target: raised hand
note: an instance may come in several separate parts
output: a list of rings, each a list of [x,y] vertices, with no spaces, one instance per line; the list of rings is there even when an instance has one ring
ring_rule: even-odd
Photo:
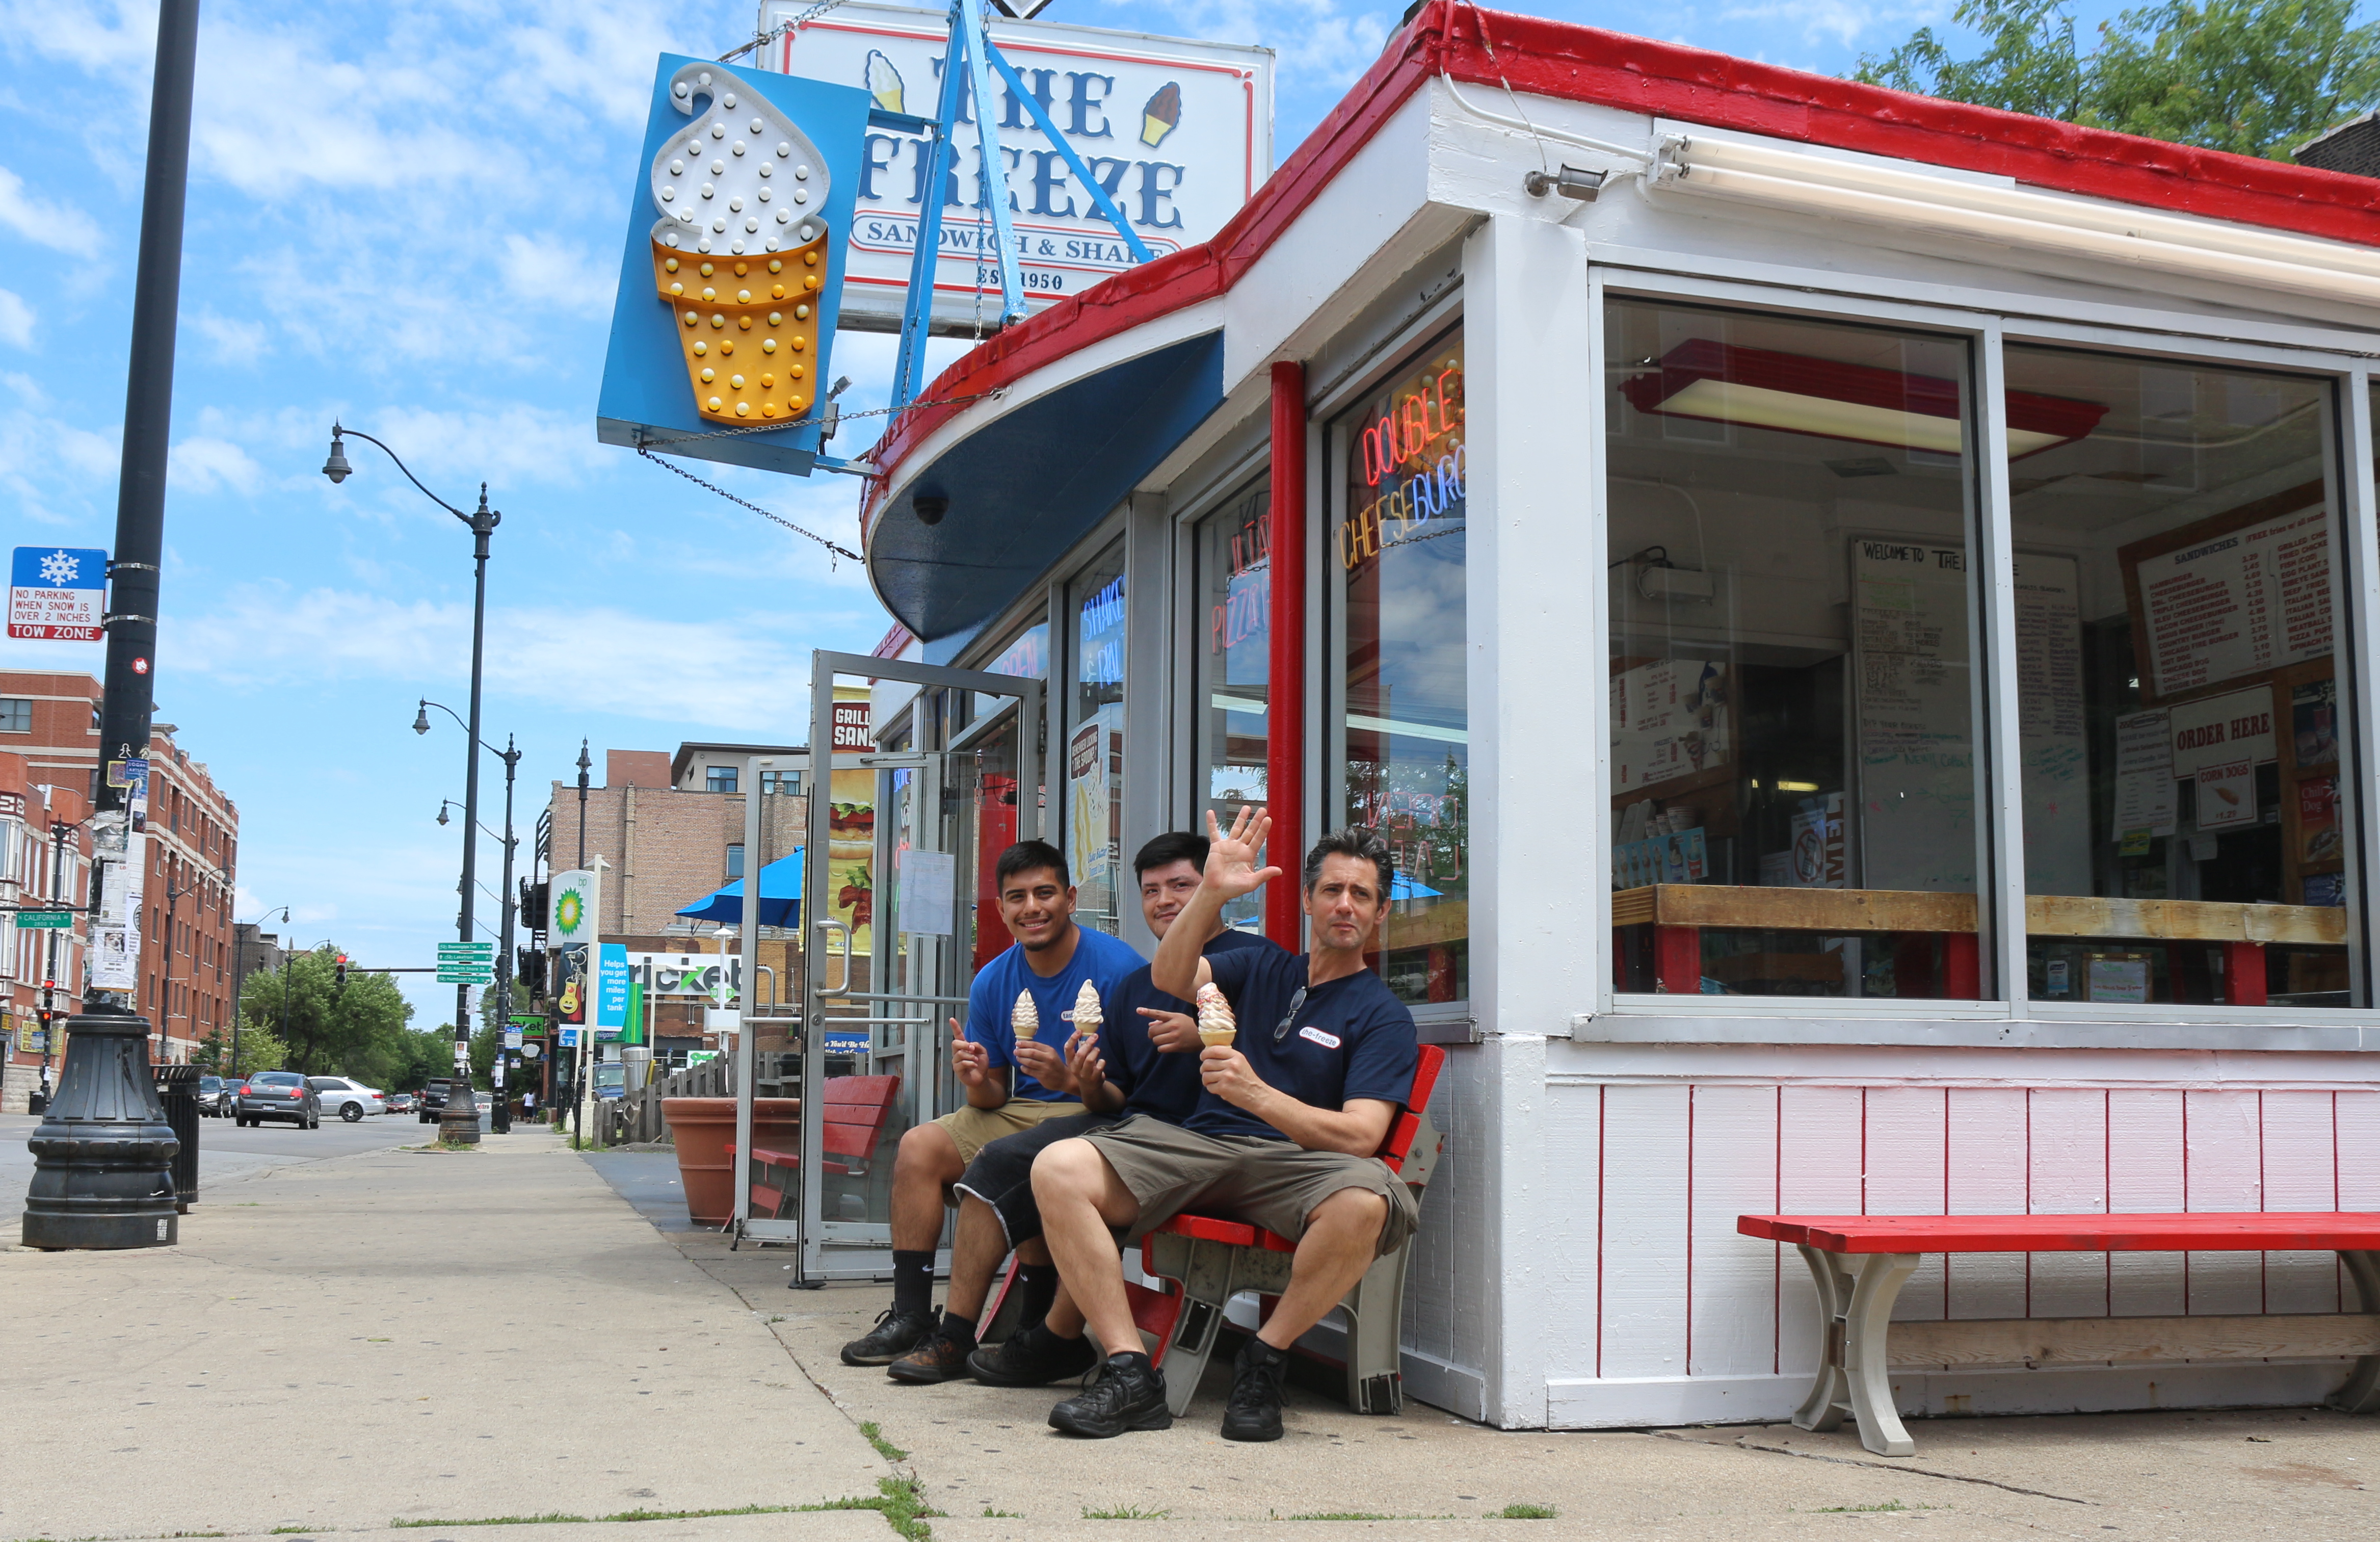
[[[1258,867],[1272,823],[1266,810],[1242,805],[1227,834],[1221,829],[1212,809],[1207,812],[1206,819],[1210,844],[1203,878],[1205,887],[1219,892],[1228,901],[1254,892],[1268,880],[1282,876],[1280,868]]]
[[[1148,1020],[1147,1025],[1149,1040],[1160,1052],[1174,1053],[1198,1050],[1202,1046],[1194,1017],[1184,1014],[1146,1007],[1136,1009],[1139,1014]]]
[[[949,1022],[953,1036],[952,1064],[954,1075],[964,1087],[972,1087],[983,1086],[990,1077],[987,1047],[967,1040],[958,1020],[952,1018]]]

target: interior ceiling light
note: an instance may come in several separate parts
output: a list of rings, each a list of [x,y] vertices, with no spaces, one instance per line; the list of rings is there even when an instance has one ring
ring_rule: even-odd
[[[1792,354],[1737,346],[1707,339],[1690,339],[1672,349],[1653,370],[1622,380],[1619,390],[1636,410],[1954,455],[1964,451],[1960,385],[1953,380]],[[2021,458],[2089,435],[2108,410],[2103,404],[2011,391],[2007,394],[2007,437],[2011,458]]]
[[[1660,181],[1664,187],[1791,207],[1803,213],[1848,217],[1904,228],[1924,229],[2338,299],[2380,304],[2380,250],[2257,227],[2157,212],[2135,205],[2056,195],[2004,185],[1963,180],[1928,170],[1842,160],[1757,143],[1697,136],[1673,140],[1665,149],[1666,164],[1678,173]]]

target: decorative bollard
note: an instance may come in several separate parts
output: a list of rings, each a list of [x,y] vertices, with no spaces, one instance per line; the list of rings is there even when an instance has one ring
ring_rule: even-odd
[[[28,1143],[37,1163],[28,1192],[22,1227],[23,1245],[42,1249],[116,1249],[174,1245],[177,1240],[177,1196],[173,1164],[180,1143],[165,1122],[147,1062],[149,1022],[123,1012],[91,1011],[67,1021],[67,1048],[57,1092]]]

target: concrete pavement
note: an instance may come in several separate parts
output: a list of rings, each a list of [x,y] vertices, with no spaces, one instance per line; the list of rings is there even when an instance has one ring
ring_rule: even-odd
[[[1288,1439],[1253,1448],[1219,1440],[1221,1368],[1174,1429],[1092,1444],[1057,1437],[1043,1421],[1063,1389],[907,1388],[835,1359],[886,1301],[879,1285],[788,1293],[782,1252],[727,1248],[672,1213],[674,1164],[667,1153],[578,1157],[542,1128],[491,1139],[477,1154],[365,1150],[236,1179],[187,1220],[181,1248],[101,1256],[2,1252],[0,1539],[337,1535],[419,1542],[856,1542],[928,1526],[937,1542],[1109,1542],[1152,1533],[1257,1542],[1496,1537],[1804,1538],[1925,1529],[1939,1535],[2197,1537],[2352,1535],[2376,1519],[2364,1469],[2380,1463],[2380,1424],[2307,1410],[1917,1423],[1918,1458],[1871,1458],[1852,1438],[1769,1427],[1558,1434],[1488,1430],[1416,1403],[1397,1418],[1357,1418],[1326,1399],[1293,1390]],[[888,1479],[901,1503],[889,1514],[801,1506],[881,1504]],[[673,1230],[641,1220],[613,1184]],[[1498,1519],[1512,1506],[1553,1519]]]
[[[200,1204],[208,1202],[211,1186],[283,1166],[423,1141],[427,1130],[409,1116],[372,1116],[352,1124],[334,1119],[310,1132],[284,1123],[240,1128],[228,1119],[200,1119]],[[0,1114],[0,1220],[6,1222],[6,1241],[13,1242],[33,1166],[26,1139],[42,1122],[40,1115]]]

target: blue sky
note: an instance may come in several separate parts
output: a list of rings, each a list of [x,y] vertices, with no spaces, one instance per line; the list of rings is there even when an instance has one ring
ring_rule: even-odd
[[[288,905],[298,941],[334,939],[364,965],[421,964],[452,930],[460,828],[433,822],[441,799],[463,795],[462,733],[441,715],[427,739],[409,732],[419,696],[466,708],[471,584],[468,534],[359,441],[348,443],[358,475],[335,490],[319,474],[334,415],[388,441],[441,496],[467,506],[483,478],[504,516],[492,565],[486,737],[520,741],[523,846],[552,779],[570,779],[581,736],[606,747],[671,749],[685,737],[801,738],[809,649],[868,650],[888,625],[859,572],[592,436],[621,224],[657,53],[716,55],[750,36],[753,6],[590,0],[553,7],[474,3],[307,6],[208,0],[202,18],[157,673],[158,714],[241,806],[240,917]],[[0,0],[0,506],[13,544],[111,545],[153,44],[153,6]],[[1285,155],[1371,59],[1402,8],[1357,0],[1058,0],[1048,18],[1269,45],[1278,51],[1276,146]],[[1893,0],[1630,0],[1593,6],[1569,0],[1545,13],[1838,74],[1950,8]],[[725,472],[720,480],[795,520],[854,545],[856,482]],[[846,334],[836,347],[855,407],[881,407],[892,367],[891,339]],[[101,668],[99,646],[0,642],[8,667]],[[451,1016],[452,995],[418,986],[421,1025]],[[500,819],[501,775],[487,776],[485,821]],[[488,842],[480,861],[492,889],[502,853]]]

